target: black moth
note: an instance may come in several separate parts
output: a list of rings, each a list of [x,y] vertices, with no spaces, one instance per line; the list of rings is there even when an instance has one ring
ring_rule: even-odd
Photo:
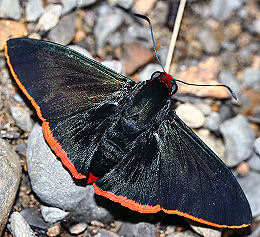
[[[191,130],[170,108],[172,102],[171,97],[177,90],[176,81],[168,74],[164,72],[155,72],[148,81],[138,83],[64,46],[49,42],[23,38],[25,39],[12,39],[6,42],[5,53],[10,70],[18,85],[32,103],[41,119],[45,138],[51,147],[75,178],[86,178],[88,183],[93,183],[96,193],[102,195],[131,209],[143,213],[154,213],[161,210],[170,214],[177,214],[208,225],[219,227],[239,228],[248,226],[252,219],[250,207],[244,194],[231,172],[224,164]]]

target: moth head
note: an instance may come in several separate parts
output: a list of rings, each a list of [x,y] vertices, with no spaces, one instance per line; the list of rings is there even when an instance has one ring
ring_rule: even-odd
[[[153,81],[157,81],[167,88],[169,92],[169,96],[170,96],[176,93],[178,89],[177,83],[176,82],[174,78],[170,75],[165,72],[155,71],[151,76],[151,80]]]

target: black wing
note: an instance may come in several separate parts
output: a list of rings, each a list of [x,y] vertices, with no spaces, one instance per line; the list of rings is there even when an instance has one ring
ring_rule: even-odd
[[[171,117],[162,122],[158,129],[153,132],[153,136],[148,135],[145,143],[141,142],[135,153],[126,158],[105,176],[94,183],[96,193],[102,195],[122,204],[133,210],[145,213],[154,213],[162,210],[169,214],[177,214],[199,222],[217,227],[241,228],[250,224],[252,218],[250,208],[247,200],[239,185],[229,169],[224,164],[178,117],[175,113],[171,113]]]
[[[5,52],[10,69],[19,86],[30,100],[34,100],[37,111],[44,119],[49,121],[62,118],[75,113],[100,104],[112,94],[112,93],[123,89],[135,85],[134,81],[108,68],[93,60],[86,57],[67,47],[57,44],[45,41],[23,38],[13,39],[7,41]]]
[[[106,116],[110,116],[114,109],[111,109],[109,113],[99,109],[99,114],[95,113],[95,108],[99,107],[112,96],[116,97],[120,97],[120,91],[136,84],[133,80],[121,75],[93,60],[86,57],[64,46],[49,42],[31,39],[22,38],[7,40],[5,49],[5,53],[10,70],[18,85],[34,106],[38,115],[43,122],[43,130],[45,138],[50,146],[61,159],[63,163],[71,172],[74,177],[79,178],[85,178],[88,173],[90,158],[86,156],[87,150],[91,151],[90,147],[94,148],[93,142],[100,138],[101,134],[108,125],[105,120]],[[96,138],[88,143],[83,144],[87,138],[82,138],[88,136],[93,138],[94,131],[96,134]],[[102,122],[103,129],[97,129]],[[88,120],[92,116],[93,121]]]

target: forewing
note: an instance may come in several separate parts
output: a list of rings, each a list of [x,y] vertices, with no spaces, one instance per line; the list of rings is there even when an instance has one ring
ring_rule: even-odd
[[[152,127],[140,140],[133,151],[127,156],[113,169],[102,178],[94,183],[94,187],[97,194],[102,195],[131,209],[143,213],[154,213],[161,210],[169,214],[177,214],[199,222],[221,228],[227,227],[232,228],[239,228],[247,226],[251,221],[251,211],[245,196],[236,180],[230,171],[223,163],[174,113],[172,113],[170,118],[165,119],[154,132]]]
[[[62,118],[86,109],[100,104],[115,92],[127,87],[133,86],[135,82],[125,76],[121,75],[95,61],[88,58],[64,46],[45,41],[23,38],[13,39],[7,41],[5,51],[8,64],[13,75],[18,85],[32,102],[42,120],[48,121]]]

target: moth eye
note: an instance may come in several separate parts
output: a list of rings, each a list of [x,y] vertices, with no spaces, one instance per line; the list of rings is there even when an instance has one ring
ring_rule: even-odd
[[[151,79],[154,79],[160,76],[161,76],[161,72],[157,71],[155,72],[151,75]]]
[[[176,81],[172,86],[171,95],[172,93],[172,95],[176,93],[178,89],[178,87],[176,83]]]

